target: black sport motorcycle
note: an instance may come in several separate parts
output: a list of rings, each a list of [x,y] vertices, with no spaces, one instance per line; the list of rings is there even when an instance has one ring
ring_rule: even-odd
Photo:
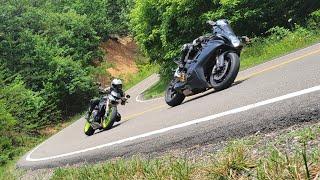
[[[208,21],[207,23],[213,27],[213,34],[208,36],[202,36],[196,39],[190,44],[185,44],[182,49],[182,52],[187,52],[183,55],[185,64],[181,71],[181,67],[176,69],[173,80],[170,83],[165,94],[165,100],[167,104],[173,107],[181,104],[186,97],[200,93],[212,88],[218,91],[225,89],[231,86],[235,80],[239,71],[240,63],[240,59],[239,59],[241,51],[245,43],[249,42],[249,40],[246,36],[240,37],[236,36],[227,20],[222,19],[217,21]],[[176,63],[182,65],[177,60]]]

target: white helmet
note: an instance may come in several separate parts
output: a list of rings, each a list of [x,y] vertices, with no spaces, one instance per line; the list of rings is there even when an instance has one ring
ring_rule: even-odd
[[[114,79],[113,81],[112,79],[111,86],[111,87],[117,89],[117,90],[121,90],[122,88],[122,81],[119,79]]]

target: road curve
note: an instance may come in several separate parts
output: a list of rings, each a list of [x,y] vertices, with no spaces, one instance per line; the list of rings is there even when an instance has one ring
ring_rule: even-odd
[[[110,130],[97,133],[90,137],[85,136],[83,132],[84,119],[82,118],[50,138],[29,152],[18,161],[17,167],[28,169],[48,168],[84,162],[93,162],[105,160],[117,157],[127,157],[140,153],[146,154],[165,151],[171,149],[217,142],[231,138],[241,137],[258,132],[267,132],[287,127],[299,123],[312,121],[316,122],[320,120],[320,43],[246,70],[239,73],[237,82],[230,88],[220,92],[209,91],[189,98],[180,106],[171,108],[165,104],[163,98],[150,101],[143,101],[139,96],[142,91],[157,81],[158,77],[153,75],[127,92],[133,97],[126,106],[118,108],[124,120]]]

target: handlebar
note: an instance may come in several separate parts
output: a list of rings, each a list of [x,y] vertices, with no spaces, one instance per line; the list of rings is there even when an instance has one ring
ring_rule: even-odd
[[[246,44],[249,44],[251,42],[250,38],[249,38],[246,36],[242,36],[238,38],[240,39],[240,40]]]
[[[121,99],[121,105],[124,105],[129,102],[127,101],[130,97],[130,95],[127,95]]]

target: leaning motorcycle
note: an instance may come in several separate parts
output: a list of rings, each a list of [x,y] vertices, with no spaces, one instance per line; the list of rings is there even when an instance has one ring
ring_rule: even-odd
[[[89,120],[86,121],[84,129],[84,133],[88,136],[89,136],[93,135],[96,130],[110,130],[115,122],[119,122],[121,120],[121,116],[118,111],[117,107],[120,103],[124,105],[130,97],[128,94],[125,98],[121,97],[120,93],[114,92],[116,91],[112,91],[108,93],[100,100],[99,104],[95,107]]]
[[[244,44],[250,40],[246,37],[238,37],[236,36],[227,20],[219,20],[217,21],[208,21],[207,23],[213,27],[213,34],[208,36],[203,36],[194,40],[193,43],[184,45],[182,51],[186,53],[184,57],[185,65],[183,69],[179,68],[176,69],[173,79],[166,90],[165,96],[165,100],[167,104],[173,107],[179,105],[184,101],[185,97],[197,94],[213,88],[217,91],[225,89],[231,86],[235,80],[239,71],[240,63],[240,54]]]

